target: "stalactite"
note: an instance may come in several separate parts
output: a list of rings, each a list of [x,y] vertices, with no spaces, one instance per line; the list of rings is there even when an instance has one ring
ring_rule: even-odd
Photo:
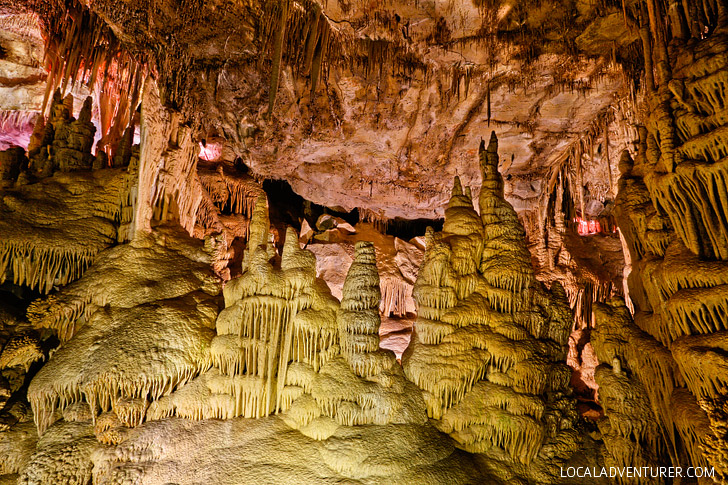
[[[96,15],[78,3],[72,3],[63,15],[52,15],[47,20],[47,35],[45,45],[45,57],[49,72],[46,95],[43,103],[44,111],[53,92],[58,88],[64,91],[78,81],[95,88],[102,95],[99,99],[100,105],[102,137],[100,144],[108,153],[112,154],[122,133],[129,123],[138,103],[142,79],[147,75],[146,59],[138,59],[123,48],[109,26]]]
[[[290,5],[290,0],[284,0],[278,3],[278,14],[279,16],[278,25],[275,31],[275,36],[273,48],[273,61],[269,94],[268,117],[272,114],[277,93],[281,69],[281,65],[283,56],[283,46],[286,33],[286,27],[288,20]]]
[[[386,233],[390,222],[391,221],[380,213],[374,212],[373,210],[365,208],[358,208],[359,216],[361,222],[368,222],[372,224],[378,231],[382,233]]]
[[[583,147],[581,143],[578,143],[575,148],[574,155],[576,170],[576,185],[579,203],[579,207],[582,219],[586,216],[584,196],[584,187],[582,167]]]
[[[221,232],[225,232],[228,243],[232,243],[237,237],[247,240],[254,205],[259,196],[263,191],[261,186],[251,178],[246,175],[237,175],[226,171],[224,165],[219,165],[216,170],[198,165],[198,175],[201,187],[201,200],[195,218],[197,226],[195,234],[203,236]],[[233,214],[226,215],[227,211]]]
[[[203,198],[203,189],[196,169],[198,158],[199,144],[193,140],[191,127],[183,124],[178,114],[171,115],[162,107],[156,82],[149,76],[144,83],[141,122],[141,150],[139,154],[139,178],[138,201],[133,219],[133,230],[151,230],[152,219],[162,222],[177,220],[191,235],[194,231],[197,213]]]
[[[612,179],[612,173],[610,157],[609,152],[609,124],[606,118],[604,121],[604,141],[603,139],[604,147],[604,158],[606,162],[606,166],[609,186],[609,194],[612,195],[614,189],[614,185]]]

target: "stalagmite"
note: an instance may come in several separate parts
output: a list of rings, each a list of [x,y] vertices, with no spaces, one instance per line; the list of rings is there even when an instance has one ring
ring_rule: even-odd
[[[342,354],[357,376],[365,377],[377,374],[393,365],[391,352],[379,350],[379,301],[381,297],[379,289],[379,277],[376,266],[374,247],[371,243],[359,242],[356,246],[355,260],[350,267],[344,286],[341,307],[337,316]]]
[[[342,301],[336,317],[338,329],[337,339],[342,355],[334,355],[319,368],[306,366],[305,362],[292,365],[286,378],[287,387],[301,386],[300,396],[294,400],[284,418],[288,424],[313,439],[324,440],[336,433],[339,426],[347,427],[371,424],[382,425],[393,423],[422,426],[426,421],[425,405],[418,390],[407,381],[392,352],[379,347],[379,318],[380,293],[374,244],[362,241],[356,244],[355,258],[350,267],[344,284]]]
[[[260,418],[288,408],[299,393],[295,391],[296,384],[286,385],[287,369],[292,362],[310,366],[315,372],[339,351],[335,319],[335,303],[326,286],[315,278],[315,259],[311,253],[298,247],[298,236],[292,228],[288,229],[279,267],[271,263],[276,248],[269,241],[269,221],[265,194],[261,193],[252,214],[248,243],[243,262],[243,274],[228,283],[224,291],[226,307],[217,318],[217,335],[211,342],[210,361],[220,372],[219,376],[211,377],[196,386],[208,389],[198,402],[189,402],[183,397],[188,391],[182,390],[172,396],[172,402],[182,399],[185,406],[176,404],[171,407],[155,408],[155,412],[165,416],[171,413],[201,419],[242,416]]]
[[[570,373],[563,363],[571,318],[563,297],[555,298],[535,281],[523,229],[513,209],[503,197],[504,182],[498,171],[497,138],[493,132],[487,149],[482,141],[479,155],[483,183],[480,193],[480,214],[475,212],[472,201],[462,190],[460,180],[456,177],[442,233],[429,233],[425,259],[418,276],[414,294],[419,307],[413,340],[403,357],[405,374],[423,390],[429,416],[465,450],[484,454],[509,472],[528,480],[549,480],[548,475],[539,475],[540,451],[545,444],[559,442],[549,463],[568,458],[576,445],[576,432],[572,429],[575,414],[567,383]],[[548,426],[548,422],[559,422],[558,431]]]

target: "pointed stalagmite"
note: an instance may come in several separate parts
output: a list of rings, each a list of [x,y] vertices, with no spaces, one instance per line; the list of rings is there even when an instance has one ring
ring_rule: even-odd
[[[247,268],[251,261],[255,252],[261,247],[268,247],[270,223],[268,214],[267,199],[265,193],[260,193],[254,206],[249,227],[249,236],[246,249],[244,254],[243,265],[243,269]]]
[[[574,404],[568,386],[570,371],[563,362],[571,317],[562,296],[552,295],[535,281],[523,230],[513,209],[503,196],[503,180],[498,171],[497,137],[493,133],[487,149],[482,141],[479,155],[483,184],[481,188],[478,214],[456,178],[441,234],[428,231],[425,259],[418,276],[414,294],[419,309],[413,339],[403,357],[405,374],[423,390],[429,416],[465,450],[484,454],[527,480],[549,480],[548,475],[539,474],[534,464],[543,462],[538,453],[546,443],[559,443],[551,460],[566,460],[575,449],[576,441]],[[559,421],[558,432],[546,423]]]
[[[355,247],[355,258],[349,269],[344,285],[342,302],[337,314],[338,344],[328,360],[318,368],[292,362],[287,379],[288,388],[300,388],[284,417],[287,423],[309,437],[319,440],[328,439],[339,428],[370,424],[385,425],[391,423],[420,426],[426,422],[425,406],[418,389],[407,381],[392,352],[379,347],[379,307],[381,298],[374,245],[370,242],[359,241]]]
[[[376,374],[392,364],[392,355],[389,351],[379,352],[379,302],[381,297],[374,245],[369,242],[357,242],[355,248],[355,259],[350,267],[344,284],[341,305],[337,317],[342,354],[357,376],[364,377]]]

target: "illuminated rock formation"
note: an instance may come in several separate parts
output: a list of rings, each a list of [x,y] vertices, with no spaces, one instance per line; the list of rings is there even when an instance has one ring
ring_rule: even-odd
[[[291,377],[287,379],[302,388],[302,396],[295,400],[285,418],[287,422],[308,436],[317,439],[326,439],[335,433],[339,426],[347,427],[372,424],[380,425],[397,424],[401,425],[422,426],[427,423],[424,403],[417,388],[407,381],[392,351],[379,349],[379,315],[380,293],[374,246],[368,242],[357,242],[354,260],[350,267],[344,284],[342,301],[337,315],[338,331],[337,335],[341,354],[323,365],[319,370],[299,364],[291,368]]]
[[[639,466],[656,466],[668,459],[668,451],[657,420],[653,413],[649,395],[641,380],[643,376],[649,375],[649,371],[643,369],[651,349],[638,345],[646,341],[638,329],[631,327],[631,316],[623,301],[614,299],[608,303],[597,303],[595,307],[595,328],[592,334],[592,341],[601,365],[596,368],[595,378],[599,386],[599,400],[607,416],[598,422],[604,445],[604,458],[606,466],[622,467]]]
[[[195,235],[201,237],[214,233],[225,232],[229,243],[236,237],[247,239],[250,220],[255,203],[258,197],[262,192],[262,188],[249,176],[236,174],[234,168],[221,163],[210,166],[201,166],[198,161],[197,171],[203,191],[203,197],[197,211]]]
[[[338,351],[335,319],[337,303],[331,296],[324,282],[315,277],[315,259],[312,254],[299,248],[297,234],[289,228],[279,264],[275,263],[276,251],[269,239],[269,224],[265,194],[260,194],[251,218],[249,244],[244,256],[242,275],[227,283],[224,290],[225,306],[216,321],[217,334],[211,341],[209,359],[214,369],[172,395],[154,404],[150,411],[157,419],[174,415],[195,419],[244,417],[261,418],[288,408],[301,391],[298,387],[285,385],[290,364],[308,365],[316,371]]]
[[[93,455],[94,465],[93,472],[95,483],[113,483],[144,480],[156,484],[169,483],[197,483],[208,480],[226,485],[272,481],[278,483],[294,482],[332,484],[346,482],[472,483],[473,479],[480,480],[476,466],[431,427],[414,436],[411,429],[400,425],[352,427],[325,441],[317,441],[289,428],[277,417],[254,420],[241,419],[196,421],[173,419],[152,422],[130,431],[123,443],[117,446],[100,449]],[[159,436],[169,436],[163,445],[159,440]],[[156,458],[149,461],[150,454]]]
[[[106,411],[95,417],[94,428],[67,444],[74,451],[60,451],[50,437],[75,423],[60,422],[47,429],[29,465],[33,469],[20,477],[36,478],[71,472],[51,456],[62,453],[78,461],[75,474],[85,473],[92,460],[94,479],[104,484],[123,477],[171,477],[167,464],[179,469],[172,474],[185,483],[199,476],[200,466],[189,466],[194,459],[198,464],[221,460],[228,472],[222,483],[248,482],[259,476],[256,466],[264,456],[267,464],[266,479],[324,481],[346,479],[384,481],[410,481],[431,480],[465,484],[480,475],[469,458],[427,423],[425,407],[419,389],[407,381],[392,352],[378,350],[379,288],[372,244],[360,243],[344,289],[344,303],[340,308],[323,281],[315,277],[315,259],[310,252],[299,249],[297,233],[289,228],[280,259],[270,243],[265,196],[260,197],[252,214],[250,244],[245,254],[243,274],[227,283],[224,290],[226,308],[220,312],[215,325],[217,333],[208,346],[210,370],[187,382],[169,377],[162,396],[155,396],[155,389],[136,391],[125,357],[113,358],[122,386],[109,406],[104,404],[104,396],[89,395],[90,384],[79,384],[86,399]],[[149,448],[149,440],[165,429],[174,437],[160,449],[157,458],[145,464],[139,463],[139,450]],[[52,358],[57,361],[66,361],[64,351],[82,344],[98,313],[109,313],[102,307]],[[153,304],[159,313],[168,302],[177,302],[199,292],[177,297],[153,292],[146,295],[155,302],[138,304],[134,310]],[[64,421],[85,421],[71,396],[61,399]],[[237,452],[218,457],[210,447],[211,438],[226,429],[225,447]],[[29,395],[35,404],[47,385],[43,371],[33,380]],[[151,342],[136,337],[134,349],[165,353]],[[87,456],[87,438],[112,446]],[[104,327],[119,342],[123,328],[107,321]],[[190,432],[203,441],[192,447],[181,437]],[[180,340],[159,327],[156,334],[171,342]],[[154,371],[159,363],[150,362],[138,368],[138,372]],[[199,344],[204,344],[209,336],[186,334]],[[182,326],[169,313],[161,316],[178,327]],[[33,406],[41,416],[47,416],[49,411],[37,404]],[[173,288],[172,281],[161,279],[158,285]],[[190,317],[200,312],[199,303],[196,309],[188,307]],[[323,463],[311,459],[312,454],[323,456]],[[61,372],[57,363],[51,370],[55,376]],[[217,466],[207,471],[219,477]],[[339,342],[347,343],[342,355]],[[79,282],[92,276],[93,268]],[[175,362],[166,354],[163,362]],[[361,335],[368,343],[360,346]],[[132,430],[144,419],[145,425]],[[236,417],[259,418],[253,421]]]
[[[220,257],[218,248],[214,247],[215,240],[210,238],[203,249],[182,239],[186,244],[176,247],[166,239],[174,241],[180,236],[170,229],[160,228],[150,235],[142,232],[128,244],[115,247],[101,253],[83,277],[49,296],[35,301],[30,305],[27,312],[30,321],[36,328],[46,328],[54,330],[62,342],[67,341],[77,333],[96,311],[109,305],[113,307],[128,308],[157,301],[177,298],[199,289],[211,294],[219,293],[218,280],[210,272],[209,265]],[[139,272],[140,266],[150,268],[149,272]],[[103,285],[104,291],[98,291],[99,285]]]
[[[645,49],[646,66],[656,66],[647,76],[644,126],[639,127],[639,141],[635,157],[623,152],[620,162],[621,175],[615,213],[631,259],[629,289],[635,312],[633,318],[627,308],[613,303],[594,309],[599,322],[594,342],[600,362],[607,366],[617,363],[625,376],[601,380],[599,395],[614,396],[634,404],[632,415],[619,407],[605,408],[607,421],[622,423],[617,431],[622,438],[632,439],[635,453],[646,456],[656,450],[665,457],[652,463],[671,461],[674,466],[713,466],[723,480],[727,475],[723,450],[725,446],[723,402],[726,394],[725,311],[728,307],[726,225],[726,179],[724,130],[726,121],[725,81],[728,70],[725,54],[725,6],[718,8],[715,29],[709,36],[701,35],[689,40],[691,32],[676,32],[669,50],[663,47],[665,32],[652,22],[652,32],[645,31],[645,43],[655,42],[654,50]],[[614,449],[605,435],[606,449],[624,463],[631,460],[624,447]],[[645,396],[652,415],[636,409]],[[660,432],[648,431],[644,425],[654,418]],[[632,382],[628,390],[619,380]]]
[[[218,308],[215,296],[219,291],[211,266],[213,257],[196,241],[187,239],[176,230],[161,230],[151,235],[140,232],[131,243],[107,251],[100,256],[99,267],[88,273],[75,284],[35,306],[33,312],[37,325],[49,325],[69,340],[56,351],[29,385],[28,396],[39,432],[45,431],[58,417],[57,413],[78,402],[86,402],[93,416],[112,411],[124,426],[135,426],[143,422],[149,405],[210,367],[210,348]],[[137,277],[125,278],[125,272],[132,268]],[[107,288],[108,293],[99,292],[97,288]],[[90,288],[97,289],[90,295]]]
[[[503,199],[503,181],[498,171],[497,140],[494,133],[487,148],[482,143],[479,155],[484,180],[480,195],[480,214],[474,211],[468,191],[464,193],[458,178],[455,182],[442,233],[428,233],[425,260],[415,287],[418,314],[412,343],[403,358],[405,374],[423,390],[429,416],[437,420],[438,427],[449,433],[464,450],[485,454],[492,462],[489,471],[504,479],[515,476],[547,482],[557,463],[568,458],[576,448],[575,413],[569,387],[570,371],[564,362],[571,317],[563,291],[555,287],[552,295],[535,281],[523,230],[512,207]]]
[[[7,280],[48,293],[54,286],[64,285],[79,278],[99,252],[120,240],[124,240],[129,236],[127,232],[133,198],[133,176],[122,169],[103,170],[70,174],[60,173],[39,183],[21,186],[4,192],[0,205],[0,282]]]
[[[50,429],[40,437],[33,454],[29,458],[16,483],[26,485],[45,483],[87,483],[91,478],[93,464],[90,459],[97,443],[92,431],[91,423],[64,422]]]
[[[91,153],[95,129],[90,122],[91,110],[91,99],[87,97],[77,121],[71,118],[73,98],[61,99],[60,92],[55,93],[48,123],[41,116],[37,123],[28,151],[29,161],[22,161],[25,157],[23,150],[9,149],[1,156],[5,182],[16,182],[6,189],[0,202],[0,282],[7,280],[47,293],[55,286],[62,286],[79,278],[94,259],[97,253],[117,242],[129,240],[132,230],[133,208],[136,202],[137,172],[133,170],[117,169],[90,170],[94,159]]]
[[[564,467],[715,467],[717,481],[728,481],[728,176],[727,167],[728,10],[724,0],[608,0],[281,1],[121,2],[110,0],[0,0],[0,215],[0,483],[34,484],[447,483],[528,484],[563,483]],[[384,327],[403,329],[397,354],[380,337]]]

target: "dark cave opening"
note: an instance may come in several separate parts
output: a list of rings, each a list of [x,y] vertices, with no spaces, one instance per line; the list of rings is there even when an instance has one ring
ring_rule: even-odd
[[[300,231],[302,221],[306,220],[310,227],[315,229],[317,220],[325,214],[339,218],[354,226],[361,221],[360,211],[356,208],[350,211],[339,210],[312,202],[297,194],[286,180],[265,179],[261,184],[268,197],[271,223],[282,235],[285,231],[285,226],[291,226]],[[393,236],[408,241],[416,237],[424,235],[427,227],[431,227],[436,231],[442,231],[444,219],[405,219],[398,217],[381,221],[372,221],[379,231],[386,235]]]

